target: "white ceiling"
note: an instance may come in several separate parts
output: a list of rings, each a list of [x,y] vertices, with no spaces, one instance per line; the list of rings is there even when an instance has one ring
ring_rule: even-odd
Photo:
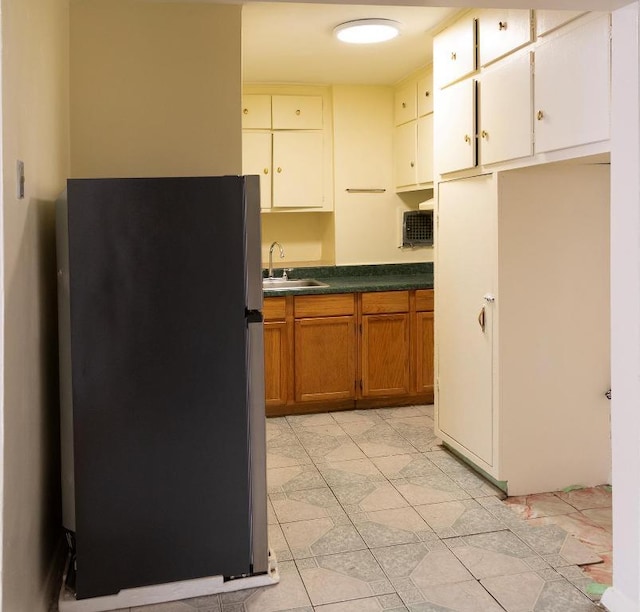
[[[393,84],[416,69],[431,62],[431,30],[458,10],[450,8],[293,3],[273,3],[257,2],[244,5],[242,14],[243,44],[243,79],[245,83]],[[396,20],[402,24],[401,34],[396,39],[376,45],[351,45],[338,41],[333,35],[333,28],[341,23],[360,18],[382,18]]]

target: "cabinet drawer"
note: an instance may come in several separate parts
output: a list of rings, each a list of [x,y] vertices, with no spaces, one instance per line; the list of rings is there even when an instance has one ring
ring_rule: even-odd
[[[487,10],[480,11],[478,19],[478,41],[480,66],[484,66],[529,43],[532,37],[531,18],[531,10],[516,10]]]
[[[429,289],[427,290],[416,290],[416,311],[434,311],[434,290]]]
[[[286,312],[286,297],[274,297],[272,298],[265,298],[263,305],[263,313],[265,321],[276,320],[284,320]]]
[[[422,116],[429,113],[433,112],[433,76],[431,72],[429,74],[418,80],[417,103],[418,116]]]
[[[394,98],[395,112],[395,124],[399,125],[416,118],[417,114],[416,83],[412,81],[412,83],[396,91]]]
[[[244,95],[242,101],[242,127],[246,129],[248,128],[267,129],[271,129],[271,96],[267,95],[254,94]]]
[[[409,304],[408,291],[390,291],[388,292],[382,292],[366,293],[362,294],[362,314],[393,313],[408,312],[409,308]]]
[[[330,316],[353,315],[355,311],[355,296],[352,294],[335,294],[337,295],[294,296],[294,318],[317,317]]]
[[[323,119],[322,96],[272,96],[272,121],[273,129],[322,129],[323,125]]]
[[[476,21],[469,15],[455,23],[434,38],[433,54],[434,60],[434,82],[441,88],[462,78],[473,72],[476,68],[475,55]]]

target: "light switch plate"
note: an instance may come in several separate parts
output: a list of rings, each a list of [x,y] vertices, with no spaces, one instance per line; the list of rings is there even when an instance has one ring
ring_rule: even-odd
[[[18,199],[24,199],[25,195],[25,186],[24,163],[22,160],[17,160],[16,169],[16,195]]]

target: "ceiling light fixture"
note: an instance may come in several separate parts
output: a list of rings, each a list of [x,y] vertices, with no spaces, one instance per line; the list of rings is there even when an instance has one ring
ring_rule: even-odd
[[[334,28],[334,34],[340,40],[347,43],[360,44],[366,44],[383,42],[394,38],[399,35],[400,28],[400,24],[395,21],[387,19],[361,19],[342,23]]]

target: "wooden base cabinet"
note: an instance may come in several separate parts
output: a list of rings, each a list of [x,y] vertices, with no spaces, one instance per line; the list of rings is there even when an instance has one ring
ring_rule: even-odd
[[[433,290],[419,290],[327,295],[291,296],[265,299],[265,380],[267,416],[343,409],[428,403],[433,402]]]
[[[436,287],[436,380],[435,431],[444,442],[516,495],[558,490],[576,484],[591,486],[609,482],[611,466],[609,419],[610,404],[605,394],[611,384],[609,350],[609,167],[575,163],[539,166],[440,183],[438,196],[439,224]]]

